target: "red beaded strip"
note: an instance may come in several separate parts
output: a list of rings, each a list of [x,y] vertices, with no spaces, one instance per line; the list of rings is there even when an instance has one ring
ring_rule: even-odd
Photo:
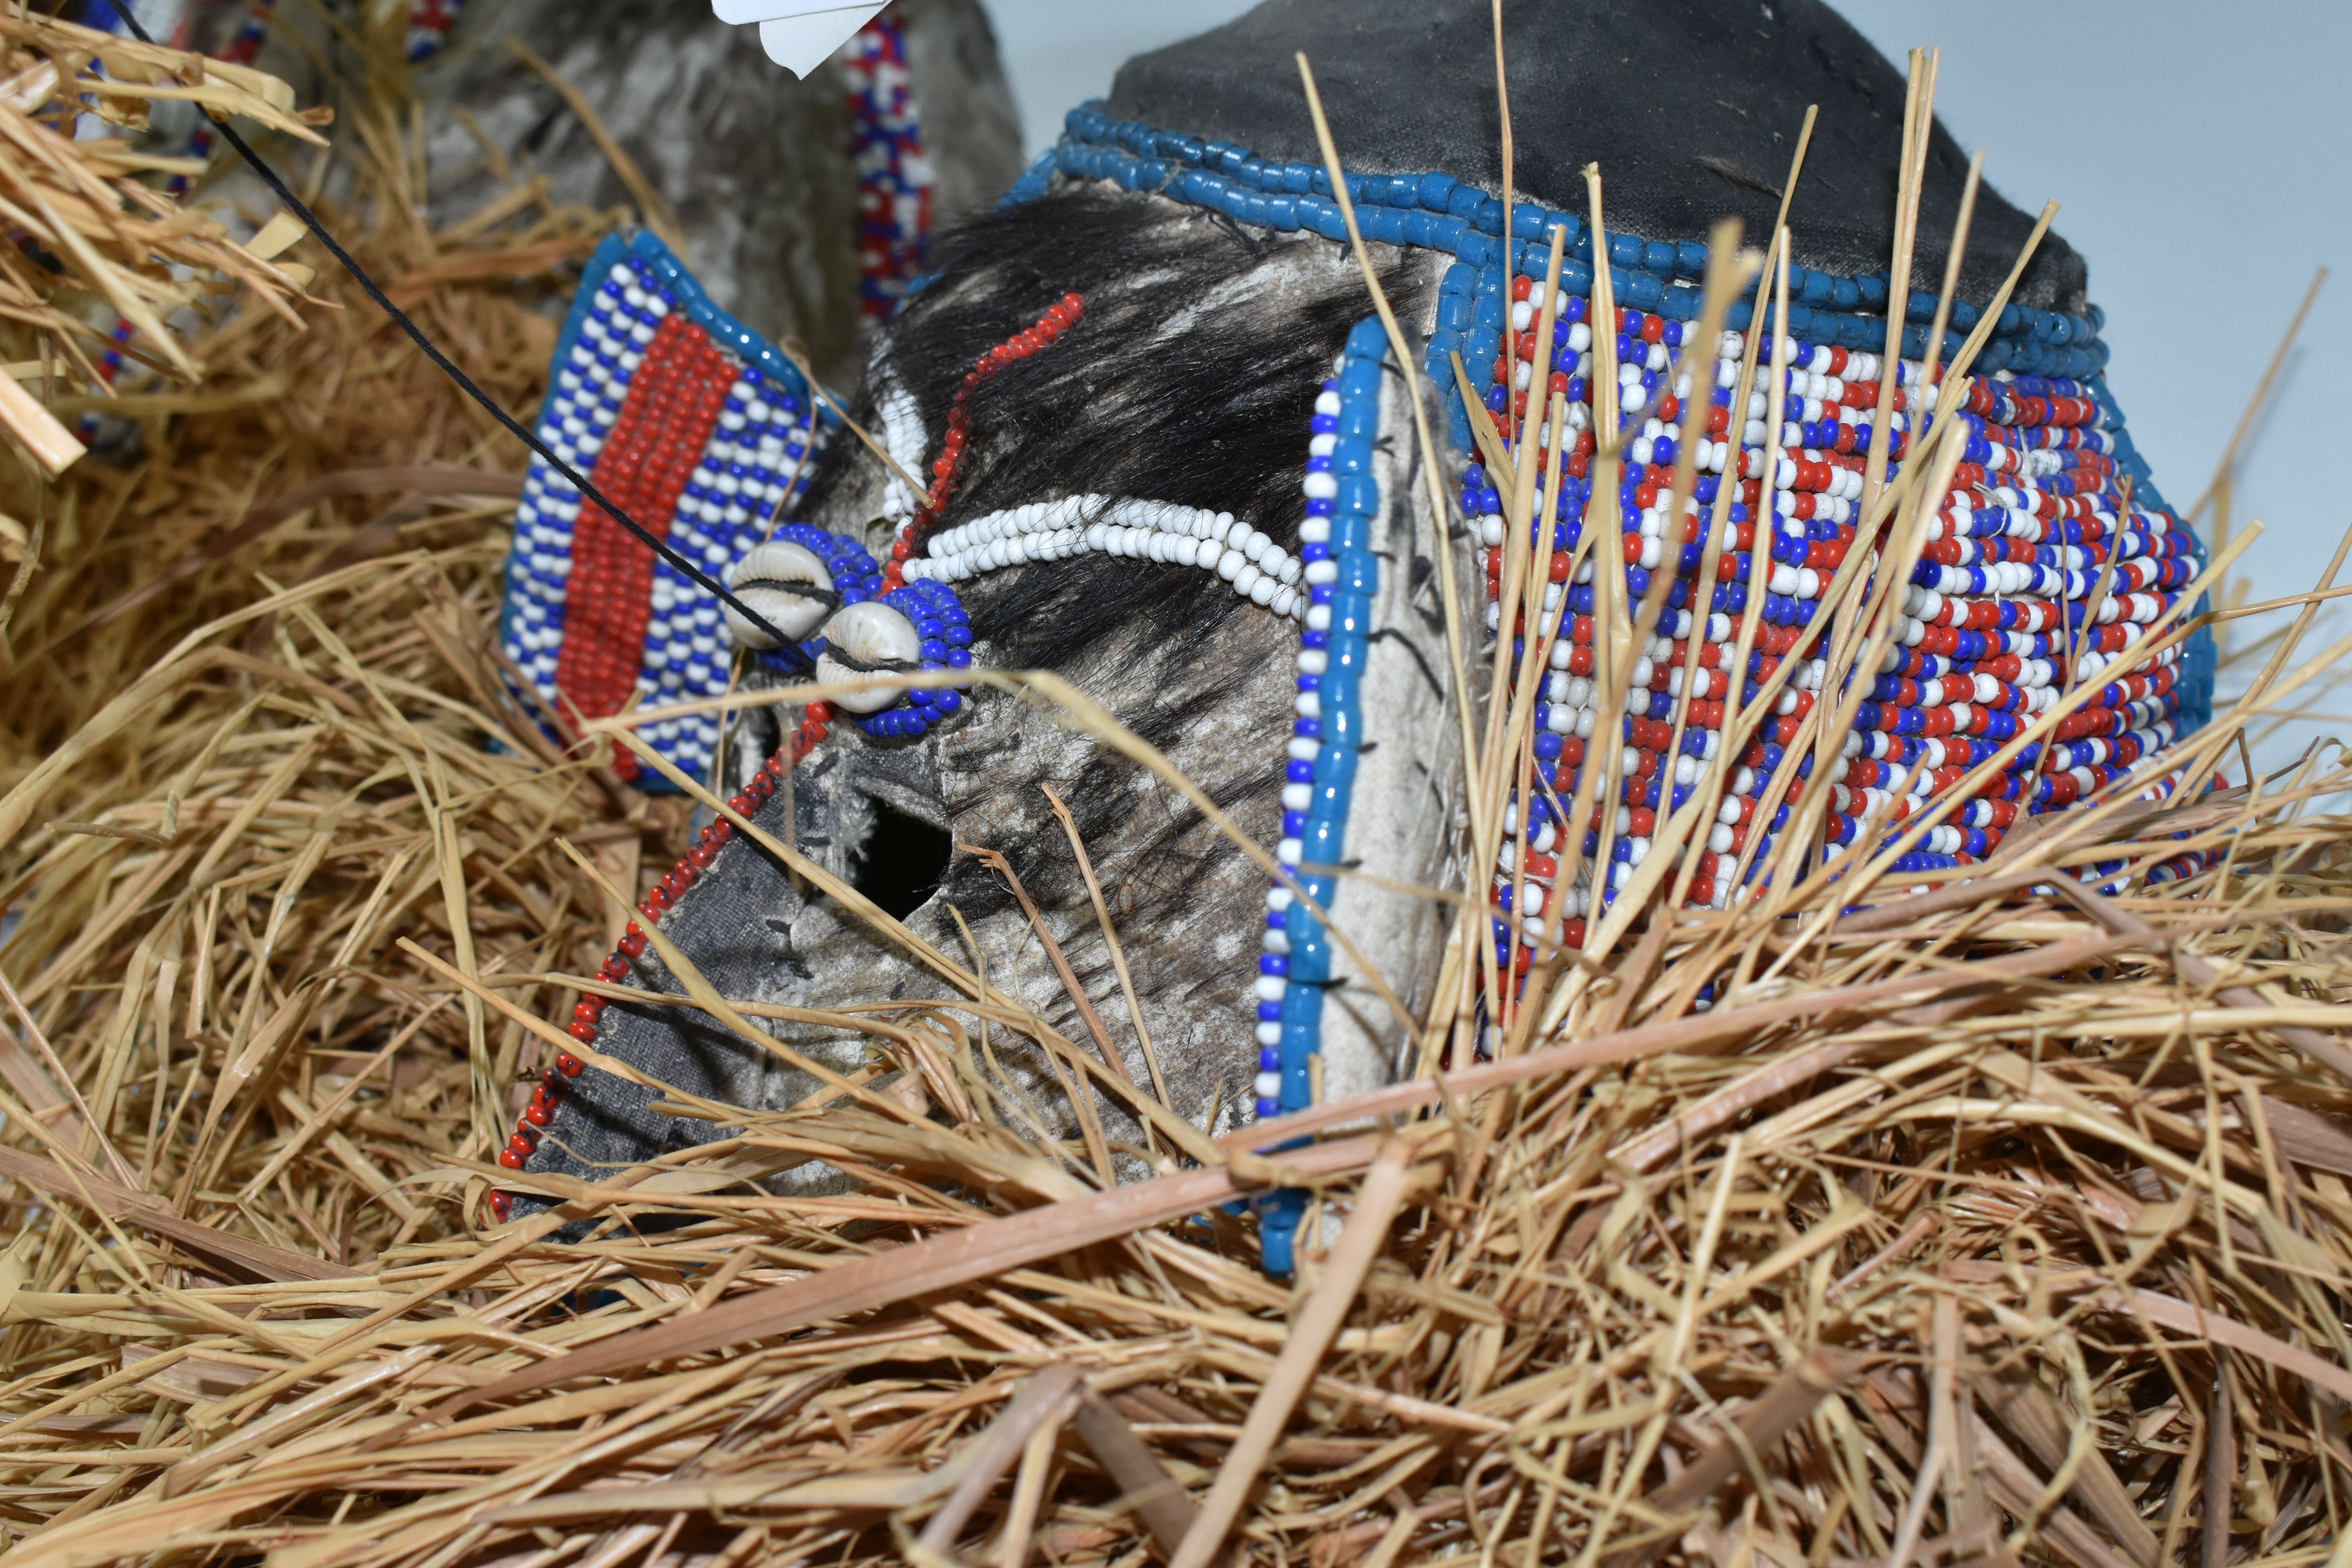
[[[714,863],[722,847],[735,835],[731,822],[718,816],[698,836],[693,847],[645,898],[619,943],[598,972],[597,979],[617,986],[628,977],[632,961],[643,955],[648,942],[643,927],[659,923]],[[545,1071],[497,1161],[507,1169],[524,1170],[561,1104],[569,1081],[583,1073],[585,1063],[566,1051]],[[811,702],[787,746],[770,758],[744,788],[726,804],[738,814],[750,818],[769,802],[783,777],[827,737],[834,712],[829,703]],[[599,1037],[601,1019],[611,999],[591,993],[579,1001],[567,1030],[574,1039],[592,1047]],[[514,1194],[496,1190],[489,1195],[493,1213],[501,1224],[510,1216]]]
[[[919,552],[923,539],[937,524],[955,489],[970,431],[970,402],[976,389],[1005,366],[1043,351],[1084,317],[1084,298],[1073,291],[1050,309],[1032,327],[989,350],[964,376],[952,398],[940,455],[933,463],[930,491],[898,534],[884,573],[885,594],[905,585],[904,563]]]
[[[706,447],[736,374],[734,364],[709,337],[674,311],[656,329],[595,468],[605,492],[657,536],[667,538],[679,497]],[[565,633],[558,661],[556,684],[587,719],[620,712],[638,685],[651,607],[654,554],[600,506],[585,501],[576,526],[565,607]],[[625,779],[636,775],[635,754],[615,743],[613,766]]]

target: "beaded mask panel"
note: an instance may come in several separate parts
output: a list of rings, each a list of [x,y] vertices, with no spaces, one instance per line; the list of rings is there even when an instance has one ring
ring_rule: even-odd
[[[1376,321],[1316,368],[1312,417],[1289,426],[1295,490],[1276,520],[1251,487],[1102,485],[1101,472],[1148,473],[1216,407],[1185,342],[1192,316],[1236,311],[1261,327],[1348,232],[1321,169],[1086,110],[1012,195],[1013,217],[984,223],[887,339],[877,417],[895,458],[929,479],[882,563],[883,599],[950,586],[979,644],[1025,645],[1008,606],[1052,615],[1054,582],[1222,605],[1282,627],[1284,703],[1257,675],[1218,700],[1207,754],[1258,758],[1267,845],[1283,866],[1241,948],[1173,912],[1134,940],[1179,942],[1187,1006],[1227,1005],[1229,1051],[1250,1065],[1248,1110],[1270,1119],[1412,1068],[1410,1017],[1433,989],[1444,922],[1397,885],[1444,885],[1458,837],[1459,738],[1449,716],[1492,665],[1535,681],[1533,763],[1509,793],[1501,857],[1474,875],[1495,902],[1487,930],[1507,1005],[1534,963],[1579,947],[1622,891],[1719,908],[1765,875],[1793,805],[1828,767],[1822,846],[1797,875],[1909,835],[1899,871],[1927,877],[1981,859],[2021,818],[2135,784],[2136,770],[2210,712],[2210,645],[2144,650],[2150,630],[2178,617],[2203,553],[2165,505],[2104,384],[2100,314],[2079,299],[2080,264],[1988,322],[1970,396],[1950,414],[1965,448],[1907,582],[1893,584],[1892,635],[1861,691],[1828,679],[1827,633],[1856,551],[1859,475],[1882,385],[1891,383],[1890,474],[1899,477],[1931,436],[1925,402],[1979,310],[1962,300],[1948,342],[1928,343],[1933,298],[1889,300],[1886,275],[1795,268],[1784,321],[1738,301],[1721,338],[1697,341],[1699,247],[1615,233],[1598,247],[1584,219],[1528,201],[1514,208],[1446,172],[1348,176],[1362,230],[1407,295],[1410,339],[1437,392],[1454,533],[1440,547],[1419,500],[1402,369]],[[988,703],[919,748],[823,743],[838,714],[821,703],[738,799],[761,811],[797,762],[919,757],[956,837],[999,844],[1022,812],[995,803],[1067,765]],[[1148,292],[1148,260],[1125,282],[1093,265],[1105,204],[1194,217],[1171,253],[1233,236],[1255,268],[1159,324],[1115,317],[1122,292]],[[1538,380],[1564,412],[1558,478],[1535,495],[1536,591],[1503,605],[1504,488],[1474,456],[1476,421],[1516,456]],[[1089,609],[1098,645],[1066,658],[1122,718],[1149,713],[1179,661]],[[971,332],[1037,283],[1034,237],[1058,229],[1088,291],[971,361]],[[1649,642],[1628,649],[1627,697],[1613,708],[1594,689],[1602,589],[1621,606],[1652,595],[1664,610]],[[1593,504],[1595,334],[1612,339],[1626,458],[1612,508]],[[1461,550],[1470,690],[1454,689],[1431,584],[1438,549]],[[1663,820],[1698,811],[1702,847],[1667,884],[1643,870]],[[1768,427],[1769,361],[1738,407],[1742,357],[1777,325],[1787,378],[1782,424]],[[1627,746],[1612,799],[1583,769],[1594,726],[1617,711]],[[639,913],[701,931],[692,856]],[[873,514],[874,480],[818,491],[814,520],[837,529]],[[1568,249],[1547,360],[1537,363],[1546,239],[1558,231]],[[1279,1196],[1264,1209],[1269,1264],[1286,1268],[1298,1205]],[[1842,753],[1814,744],[1825,703],[1853,701],[1855,724]],[[1056,423],[1041,363],[1086,388],[1075,426]],[[886,742],[959,712],[949,706],[862,729]],[[986,253],[1027,223],[1032,248],[994,274]],[[1080,447],[1066,483],[1019,455]],[[976,924],[981,945],[1026,933],[1000,910]],[[574,1032],[601,1042],[614,1015],[591,997]],[[1027,410],[987,396],[999,371],[1033,396]],[[1606,268],[1621,310],[1595,316],[1596,269]],[[1676,458],[1696,449],[1693,494],[1671,493]],[[949,599],[900,605],[948,629]],[[995,468],[966,490],[968,456],[987,447]],[[604,979],[636,984],[626,943]],[[2075,704],[2062,723],[2027,732],[2059,700]],[[1899,353],[1887,363],[1887,311],[1900,315]]]
[[[730,567],[781,525],[826,433],[824,416],[798,370],[762,340],[716,308],[656,237],[642,231],[631,239],[609,238],[593,254],[558,344],[538,434],[646,526],[715,574]],[[517,515],[499,638],[510,660],[542,697],[593,719],[621,711],[642,686],[654,703],[722,694],[731,651],[716,596],[687,581],[541,460],[533,460]],[[660,752],[690,771],[709,768],[719,742],[716,721],[698,717],[666,722],[647,733]],[[638,759],[619,749],[613,764],[625,778],[638,775]]]

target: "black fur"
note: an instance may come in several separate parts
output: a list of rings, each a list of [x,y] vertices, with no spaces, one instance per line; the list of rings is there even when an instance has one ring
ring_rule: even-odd
[[[1163,338],[1162,330],[1226,286],[1251,279],[1279,247],[1332,247],[1314,238],[1269,241],[1147,198],[1077,188],[990,214],[947,238],[945,267],[893,326],[885,353],[889,373],[914,395],[935,441],[963,375],[988,349],[1028,327],[1067,292],[1085,298],[1085,319],[1056,344],[982,383],[971,399],[972,442],[944,527],[1012,506],[1079,492],[1149,499],[1230,511],[1295,550],[1311,408],[1350,327],[1371,309],[1353,264],[1323,269],[1317,287],[1276,298],[1244,288]],[[1220,669],[1265,657],[1265,638],[1234,635],[1242,616],[1272,619],[1197,569],[1086,555],[1053,566],[999,574],[961,585],[985,660],[994,668],[1062,669],[1134,623],[1171,668],[1199,668],[1206,677],[1181,692],[1100,693],[1142,737],[1165,750],[1217,703]],[[1048,905],[1086,898],[1059,826],[1039,810],[1022,837],[997,844]],[[1173,909],[1190,894],[1202,861],[1178,847],[1200,826],[1197,812],[1172,813],[1151,843],[1152,885],[1132,889],[1139,910]],[[1131,808],[1133,764],[1104,756],[1062,790],[1090,842]],[[971,918],[1002,908],[1010,899],[995,874],[960,858],[946,893]],[[1219,805],[1268,829],[1278,782],[1272,768],[1252,770]],[[1382,283],[1408,320],[1422,308],[1425,270],[1391,256]],[[819,478],[812,510],[866,458],[843,443]],[[857,412],[863,423],[876,416],[870,388]]]

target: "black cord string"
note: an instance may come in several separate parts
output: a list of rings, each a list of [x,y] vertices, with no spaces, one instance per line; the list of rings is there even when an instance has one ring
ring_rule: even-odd
[[[675,569],[741,616],[751,626],[775,641],[775,650],[804,674],[814,673],[814,664],[797,644],[719,582],[635,520],[491,398],[395,304],[254,149],[222,118],[214,121],[220,132],[289,211],[293,212],[373,300],[444,373],[509,432],[520,439],[589,500],[599,506]],[[132,13],[131,0],[110,0],[112,7],[139,42],[155,44]]]

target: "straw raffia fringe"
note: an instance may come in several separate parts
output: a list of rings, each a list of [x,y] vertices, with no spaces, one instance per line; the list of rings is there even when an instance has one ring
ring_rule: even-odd
[[[18,999],[0,1042],[0,1546],[14,1563],[532,1564],[1232,1560],[1855,1565],[2021,1557],[2098,1568],[2230,1554],[2284,1568],[2326,1558],[2347,1510],[2352,1137],[2345,823],[2305,814],[2348,781],[2337,765],[2030,836],[1979,882],[1798,924],[1747,909],[1643,936],[1643,963],[1586,981],[1565,1030],[1517,1055],[1297,1120],[1325,1141],[1268,1160],[1167,1129],[1155,1175],[1099,1194],[1091,1154],[1003,1121],[978,1029],[1043,1029],[1015,1006],[956,992],[856,1016],[869,1066],[789,1113],[675,1104],[740,1131],[657,1163],[547,1189],[562,1206],[499,1234],[480,1230],[507,1093],[612,937],[611,900],[671,860],[683,808],[630,794],[509,708],[488,636],[509,451],[415,356],[359,311],[248,310],[174,346],[203,378],[138,392],[139,454],[9,496],[38,565],[13,602],[0,819],[0,969]],[[419,307],[511,405],[528,405],[550,330],[509,288],[450,280],[414,249],[412,163],[388,123],[357,137],[362,195],[338,216],[374,265],[420,277]],[[1248,1229],[1214,1205],[1276,1182],[1313,1187],[1330,1245],[1287,1287],[1256,1273]],[[2108,900],[2039,897],[2065,864],[2157,861],[2200,846],[2222,857],[2198,879]],[[593,245],[606,217],[525,203],[487,236],[541,272]],[[816,1158],[855,1178],[835,1196],[776,1198],[756,1178]],[[1741,981],[1712,1014],[1685,1012],[1699,963]],[[2274,707],[2308,668],[2257,642]],[[2225,761],[2247,711],[2224,718],[2196,765]],[[1099,709],[1072,720],[1150,766]],[[16,358],[58,323],[18,314]],[[1130,1026],[1116,998],[1095,999],[1112,1039]]]

